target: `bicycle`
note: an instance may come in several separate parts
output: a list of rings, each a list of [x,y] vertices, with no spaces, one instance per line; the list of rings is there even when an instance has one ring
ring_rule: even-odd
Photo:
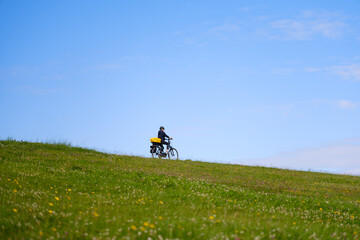
[[[154,141],[150,147],[150,153],[152,154],[152,158],[156,158],[156,157],[160,158],[160,159],[164,157],[164,158],[168,157],[170,159],[174,160],[178,160],[179,158],[178,152],[177,149],[173,148],[171,145],[170,139],[166,139],[169,143],[169,149],[168,153],[164,152],[166,153],[163,152],[164,148],[161,143],[154,143]]]

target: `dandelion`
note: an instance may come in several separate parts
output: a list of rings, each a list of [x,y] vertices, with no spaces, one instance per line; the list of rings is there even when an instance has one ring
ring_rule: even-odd
[[[18,191],[15,189],[12,191],[15,193]]]
[[[352,219],[354,219],[354,216],[352,215],[349,217]]]
[[[98,213],[94,212],[92,212],[93,216],[98,217],[100,215]]]
[[[70,200],[72,198],[69,196],[67,196],[67,199]]]
[[[319,210],[322,211],[324,209],[320,208]]]
[[[135,231],[136,229],[137,231],[137,228],[134,224],[133,226],[132,224],[131,229]]]
[[[159,204],[164,204],[164,202],[163,201],[159,201]]]
[[[55,197],[55,200],[59,201],[60,200],[59,197]]]
[[[291,223],[294,225],[296,225],[296,222]]]
[[[161,216],[158,217],[159,220],[163,220],[163,217]]]
[[[214,216],[209,216],[209,219],[213,220],[214,218]]]
[[[48,211],[51,215],[53,212],[52,210],[48,210]]]
[[[149,223],[148,222],[144,222],[143,225],[147,227],[148,225],[149,227]]]
[[[220,223],[221,221],[219,219],[215,222]]]
[[[49,203],[50,206],[53,206],[53,203]]]
[[[73,190],[69,189],[67,190],[70,192]]]
[[[6,179],[9,181],[11,181],[11,179]]]
[[[140,229],[141,231],[145,231],[147,229],[145,227],[141,226]]]
[[[19,211],[18,210],[14,208],[15,209],[12,209],[15,213]]]
[[[155,228],[155,225],[153,224],[148,225],[151,227],[149,228],[153,228],[151,229]]]

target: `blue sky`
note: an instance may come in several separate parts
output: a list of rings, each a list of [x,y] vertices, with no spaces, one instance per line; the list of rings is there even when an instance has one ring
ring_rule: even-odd
[[[360,174],[360,1],[354,1],[235,1],[1,1],[0,6],[0,137],[32,141],[67,141],[75,145],[93,148],[109,152],[149,156],[149,138],[156,136],[159,126],[164,125],[168,134],[174,138],[173,145],[177,147],[183,159],[189,158],[197,160],[248,164]]]

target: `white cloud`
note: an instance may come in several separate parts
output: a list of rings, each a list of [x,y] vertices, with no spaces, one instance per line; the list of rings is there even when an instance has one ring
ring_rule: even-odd
[[[354,110],[360,107],[360,102],[358,102],[347,100],[342,99],[340,100],[331,100],[321,99],[317,99],[315,100],[311,100],[310,102],[313,106],[317,106],[322,105],[330,106],[338,108],[345,110]]]
[[[293,71],[294,73],[294,69],[292,68],[275,68],[277,69],[273,69],[270,73],[276,75],[288,75],[292,73]]]
[[[326,146],[320,147],[301,149],[290,152],[281,153],[276,156],[252,161],[252,164],[292,169],[305,170],[317,170],[330,171],[340,173],[344,173],[359,174],[360,164],[360,141],[359,137],[354,139],[345,140],[338,143]]]
[[[345,80],[354,81],[360,81],[360,64],[358,63],[354,63],[349,65],[333,66],[325,69],[328,71],[334,74],[339,76]]]
[[[245,7],[240,8],[241,11],[246,12],[254,8],[250,6],[247,6]]]
[[[295,107],[295,105],[291,104],[285,104],[283,105],[275,105],[255,106],[249,107],[246,109],[250,112],[265,115],[282,116],[280,117],[285,118],[293,116],[300,116]]]
[[[308,67],[304,69],[306,72],[318,72],[323,70],[320,68],[310,67]]]
[[[211,32],[209,33],[215,35],[218,37],[224,40],[239,34],[241,30],[240,23],[241,22],[238,22],[234,23],[226,23],[222,25],[211,28],[209,32]]]
[[[354,109],[358,107],[356,106],[360,106],[360,103],[358,103],[346,100],[338,100],[340,101],[336,101],[335,104],[338,107],[342,109],[348,109],[352,110]]]
[[[301,15],[294,18],[277,20],[270,23],[270,28],[267,32],[271,38],[282,40],[309,40],[316,36],[320,36],[328,38],[338,38],[342,36],[346,25],[342,18],[339,14],[335,13],[327,12],[322,12],[305,11]]]

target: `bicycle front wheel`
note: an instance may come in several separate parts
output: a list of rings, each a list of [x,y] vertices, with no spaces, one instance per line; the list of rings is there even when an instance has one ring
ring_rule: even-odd
[[[178,151],[174,148],[173,148],[169,151],[168,156],[168,158],[174,160],[178,160],[179,158]]]

